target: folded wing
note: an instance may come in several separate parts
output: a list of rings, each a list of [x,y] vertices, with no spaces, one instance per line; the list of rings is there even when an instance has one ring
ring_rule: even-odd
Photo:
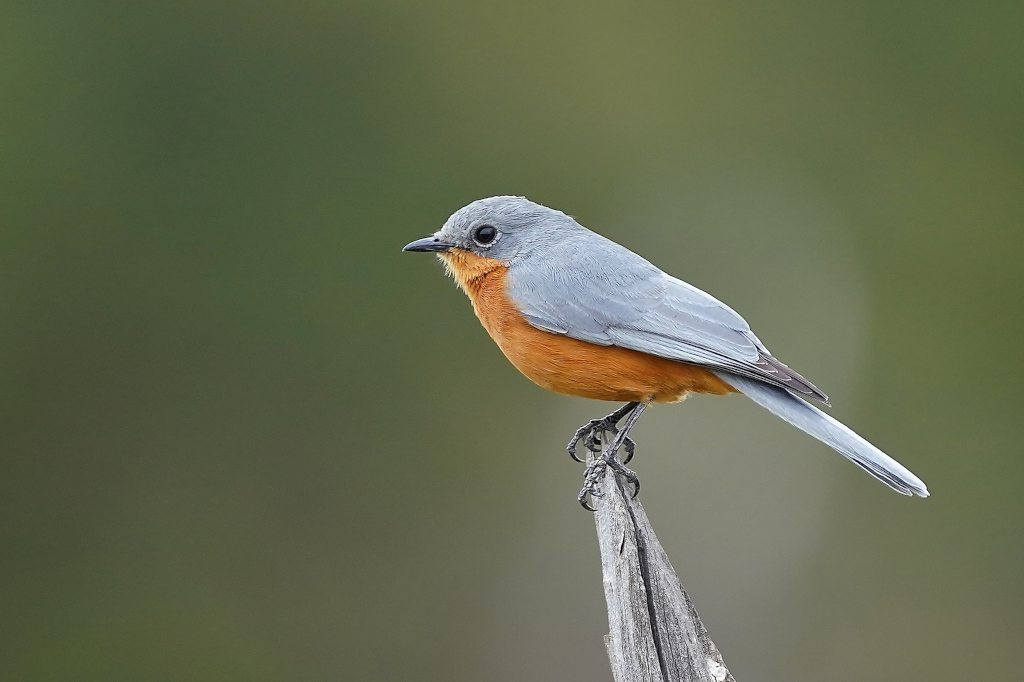
[[[538,329],[601,345],[613,345],[744,376],[793,391],[799,395],[827,402],[825,394],[771,355],[739,314],[707,293],[669,275],[631,251],[588,230],[527,259],[510,269],[509,295],[529,322]]]

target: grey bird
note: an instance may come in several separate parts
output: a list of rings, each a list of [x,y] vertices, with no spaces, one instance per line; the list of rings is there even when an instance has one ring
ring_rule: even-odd
[[[570,395],[626,403],[623,407],[578,429],[568,449],[573,456],[581,439],[593,452],[605,452],[599,464],[612,466],[640,488],[635,475],[625,467],[635,448],[627,433],[650,402],[677,402],[692,392],[722,395],[739,391],[767,410],[826,444],[899,493],[928,497],[926,486],[915,474],[808,401],[828,402],[828,397],[811,383],[775,358],[734,310],[707,293],[666,273],[630,250],[585,228],[567,214],[516,196],[499,196],[478,200],[456,211],[434,235],[408,244],[403,250],[437,253],[449,273],[470,298],[479,320],[510,361],[526,376],[544,388]],[[594,472],[590,470],[580,501],[589,508],[585,496],[596,493]],[[605,431],[615,436],[609,448],[600,449],[600,437]],[[628,454],[623,463],[614,455],[621,445]]]

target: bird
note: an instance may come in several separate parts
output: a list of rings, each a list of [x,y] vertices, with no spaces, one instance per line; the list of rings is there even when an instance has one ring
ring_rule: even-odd
[[[483,327],[514,367],[539,386],[562,394],[626,404],[603,418],[592,420],[578,429],[567,447],[574,460],[581,439],[591,451],[604,453],[595,462],[624,474],[639,492],[639,479],[626,466],[635,449],[628,433],[650,403],[677,403],[693,393],[717,395],[743,394],[778,417],[819,440],[897,492],[909,496],[928,497],[927,485],[909,470],[811,402],[831,405],[826,394],[773,356],[737,312],[708,293],[666,273],[631,250],[584,227],[570,215],[517,196],[496,196],[477,200],[455,211],[434,235],[408,243],[402,251],[434,253],[468,297]],[[597,471],[589,467],[579,501],[590,510],[586,497],[599,495]],[[612,434],[610,445],[602,450],[599,443],[604,433]],[[628,455],[621,462],[615,455],[621,446]]]

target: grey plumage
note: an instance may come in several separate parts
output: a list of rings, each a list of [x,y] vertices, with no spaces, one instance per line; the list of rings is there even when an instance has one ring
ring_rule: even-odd
[[[667,274],[637,254],[584,227],[568,215],[522,198],[504,196],[478,200],[455,212],[431,240],[468,250],[488,258],[503,261],[508,267],[506,293],[532,327],[603,346],[617,346],[708,368],[729,384],[781,418],[828,445],[903,495],[928,496],[928,490],[919,478],[848,428],[804,400],[808,397],[828,403],[825,393],[772,356],[739,314],[706,292]],[[485,245],[473,237],[482,224],[496,228],[498,237]]]
[[[676,360],[729,371],[773,384],[825,402],[828,397],[811,383],[773,357],[738,313],[702,290],[669,275],[630,250],[583,227],[562,213],[551,220],[562,238],[517,258],[509,272],[509,295],[530,323],[538,328],[601,345],[615,345]]]
[[[717,375],[758,404],[784,420],[825,443],[876,478],[901,494],[927,497],[929,493],[923,481],[898,462],[884,453],[840,422],[785,389],[724,372],[716,371]]]

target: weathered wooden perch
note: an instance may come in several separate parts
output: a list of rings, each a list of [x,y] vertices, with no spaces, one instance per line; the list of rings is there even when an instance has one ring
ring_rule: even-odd
[[[631,486],[609,468],[605,469],[601,496],[595,498],[595,518],[601,553],[604,589],[607,603],[610,633],[604,639],[616,682],[735,682],[715,647],[657,538],[639,501],[631,497]]]

